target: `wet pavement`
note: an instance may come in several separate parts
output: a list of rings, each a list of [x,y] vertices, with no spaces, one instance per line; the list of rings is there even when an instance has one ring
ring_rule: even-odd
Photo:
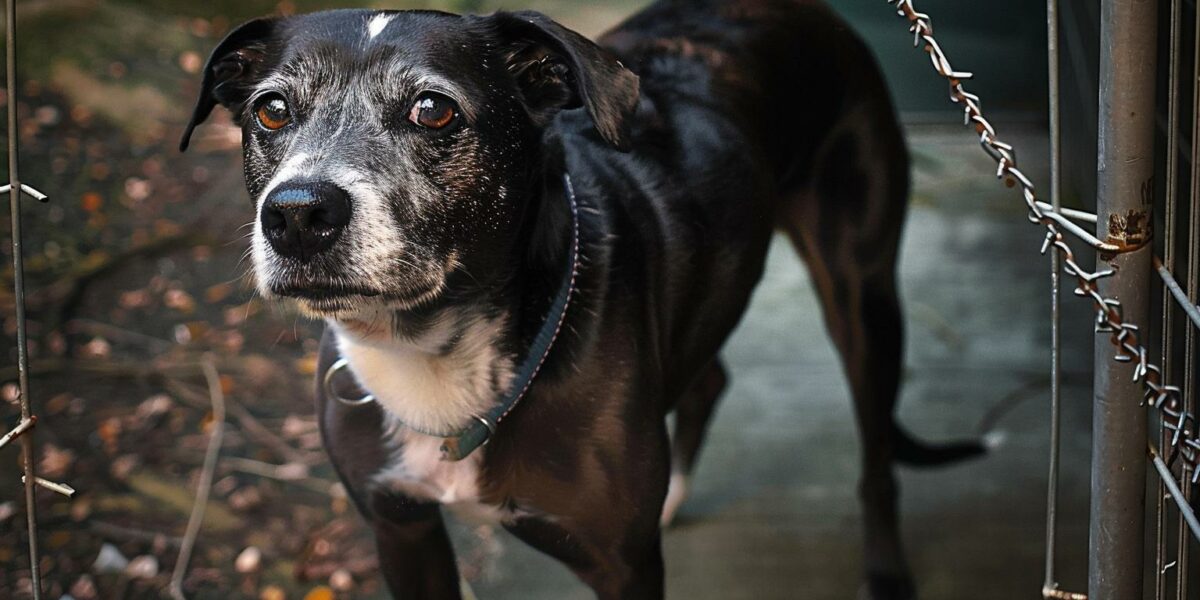
[[[1025,221],[1019,193],[994,180],[994,167],[963,128],[920,128],[909,130],[915,166],[913,205],[902,250],[901,275],[908,329],[906,373],[899,414],[907,428],[932,441],[988,431],[1003,443],[986,458],[938,471],[901,470],[903,533],[922,599],[1038,597],[1042,582],[1048,435],[1049,292],[1048,261],[1039,256],[1040,229]],[[692,493],[664,541],[669,599],[854,599],[860,582],[860,521],[856,495],[858,444],[847,387],[824,329],[810,280],[786,241],[777,239],[750,311],[723,353],[733,376],[696,472]],[[1065,398],[1059,577],[1067,589],[1081,589],[1085,578],[1091,334],[1087,305],[1066,297],[1064,341]],[[593,597],[567,570],[506,534],[461,529],[455,534],[461,551],[491,554],[491,564],[473,586],[480,599],[581,599]],[[1018,146],[1022,165],[1036,182],[1045,182],[1045,134],[1033,129],[1007,129],[1000,123],[1001,136]]]

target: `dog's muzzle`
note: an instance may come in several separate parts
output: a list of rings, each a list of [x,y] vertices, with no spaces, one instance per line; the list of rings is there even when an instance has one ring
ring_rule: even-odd
[[[440,448],[442,460],[456,461],[461,460],[486,443],[493,437],[499,424],[516,406],[525,397],[554,346],[562,329],[572,298],[576,291],[576,281],[581,264],[579,208],[569,174],[563,174],[564,193],[570,210],[571,222],[571,235],[568,262],[552,304],[540,328],[507,390],[495,405],[484,413],[472,415],[474,422],[460,431],[449,434],[430,432],[410,427],[416,432],[443,438]],[[350,365],[347,359],[340,357],[325,370],[322,380],[322,386],[326,396],[348,406],[361,406],[375,402],[375,396],[367,392],[351,399],[336,391],[335,378]]]

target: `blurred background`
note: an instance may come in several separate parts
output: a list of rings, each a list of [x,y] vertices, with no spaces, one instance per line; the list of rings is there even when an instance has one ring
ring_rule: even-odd
[[[176,150],[208,52],[229,28],[252,16],[347,6],[426,8],[483,13],[502,8],[540,10],[593,37],[644,5],[641,1],[588,2],[571,0],[386,2],[330,0],[29,0],[18,3],[21,176],[51,196],[51,203],[24,205],[30,343],[40,475],[78,489],[72,501],[39,489],[44,578],[50,598],[158,598],[167,585],[192,504],[212,422],[208,389],[195,364],[205,354],[215,355],[229,409],[220,462],[185,588],[193,598],[384,598],[371,543],[326,463],[312,414],[310,389],[320,325],[256,299],[245,279],[246,224],[253,216],[241,177],[239,133],[220,109],[198,132],[187,155]],[[1037,256],[1041,230],[1026,224],[1019,194],[1002,186],[922,52],[913,49],[906,25],[882,0],[836,0],[832,3],[870,43],[883,65],[909,135],[916,181],[901,267],[909,334],[901,420],[927,439],[991,433],[1004,444],[984,460],[940,471],[903,473],[903,520],[910,557],[924,598],[1036,598],[1041,587],[1048,347],[1046,263]],[[669,598],[854,598],[861,573],[856,439],[847,391],[805,273],[785,244],[775,244],[764,283],[726,353],[733,378],[678,523],[665,537]],[[971,87],[1036,182],[1046,182],[1044,2],[922,1],[955,68],[978,74]],[[1081,587],[1085,549],[1090,345],[1087,311],[1067,300],[1066,365],[1062,580],[1067,588]],[[462,573],[479,599],[590,598],[566,569],[492,528],[455,527]],[[30,591],[16,450],[0,453],[0,598],[26,598]],[[1068,145],[1067,205],[1092,193],[1095,109],[1094,75],[1064,82]],[[1096,2],[1065,3],[1065,58],[1079,73],[1094,73]],[[10,253],[6,240],[0,270],[0,382],[15,379]],[[0,400],[0,433],[14,426],[19,416],[10,384]]]

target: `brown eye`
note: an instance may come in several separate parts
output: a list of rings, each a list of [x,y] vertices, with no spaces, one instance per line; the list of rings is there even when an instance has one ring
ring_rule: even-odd
[[[452,123],[458,115],[457,107],[449,98],[435,93],[425,93],[420,96],[410,110],[408,117],[412,123],[431,129],[441,129]]]
[[[259,104],[256,114],[259,123],[265,128],[272,131],[280,129],[288,124],[292,118],[286,101],[283,97],[276,95],[271,95]]]

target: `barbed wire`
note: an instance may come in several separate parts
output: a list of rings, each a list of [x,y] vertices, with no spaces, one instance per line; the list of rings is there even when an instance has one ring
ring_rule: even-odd
[[[1096,333],[1110,333],[1109,339],[1116,349],[1115,361],[1134,364],[1133,380],[1142,383],[1144,390],[1142,405],[1148,404],[1160,412],[1163,427],[1171,432],[1171,452],[1166,462],[1169,466],[1179,459],[1183,461],[1184,477],[1190,469],[1192,485],[1200,479],[1200,469],[1196,469],[1200,454],[1200,442],[1197,438],[1195,416],[1185,410],[1181,389],[1164,383],[1161,369],[1148,360],[1148,351],[1141,341],[1139,326],[1123,320],[1120,302],[1101,293],[1097,282],[1115,273],[1112,269],[1088,270],[1079,264],[1071,247],[1065,240],[1064,232],[1069,233],[1102,253],[1120,253],[1138,249],[1102,241],[1070,221],[1064,212],[1055,211],[1051,205],[1038,201],[1034,184],[1018,167],[1014,147],[1000,140],[992,124],[984,117],[980,98],[964,89],[963,81],[973,77],[973,73],[955,70],[934,37],[933,25],[930,16],[916,11],[912,0],[885,0],[896,6],[897,14],[908,19],[915,47],[923,44],[936,72],[949,81],[951,101],[964,107],[964,125],[974,126],[983,149],[997,164],[996,176],[1011,186],[1020,185],[1028,211],[1027,219],[1046,228],[1046,235],[1040,251],[1044,255],[1052,246],[1061,253],[1064,272],[1078,280],[1074,295],[1092,299],[1096,312]]]

